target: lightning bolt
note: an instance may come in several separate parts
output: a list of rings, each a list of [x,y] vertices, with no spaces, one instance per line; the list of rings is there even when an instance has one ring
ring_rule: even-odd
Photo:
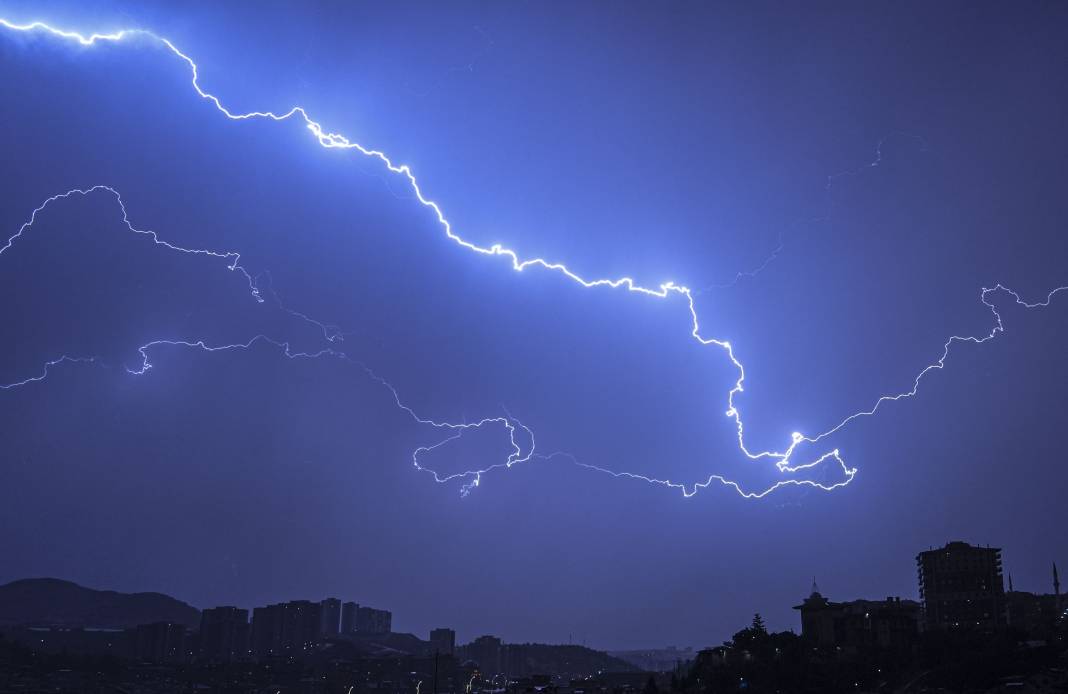
[[[564,276],[584,289],[609,288],[666,300],[676,298],[685,302],[689,312],[689,335],[701,345],[720,349],[737,372],[736,380],[727,394],[725,415],[733,421],[740,452],[750,460],[772,460],[780,473],[792,473],[812,468],[832,459],[845,475],[843,481],[828,485],[811,480],[784,479],[760,492],[746,492],[736,483],[716,474],[691,486],[628,472],[619,472],[581,462],[565,453],[554,453],[540,458],[568,457],[582,467],[623,478],[636,479],[682,491],[687,498],[716,481],[731,488],[745,498],[760,498],[785,485],[809,486],[830,491],[851,483],[857,471],[846,464],[836,448],[806,463],[793,464],[793,455],[800,444],[816,444],[856,419],[874,415],[884,403],[914,397],[923,378],[931,371],[943,368],[952,346],[959,342],[985,343],[1005,330],[999,312],[987,297],[994,292],[1006,292],[1020,305],[1030,309],[1048,306],[1054,295],[1067,287],[1054,288],[1043,301],[1028,304],[1019,295],[999,284],[981,291],[980,300],[991,310],[995,321],[989,334],[977,336],[951,336],[945,343],[941,357],[918,373],[910,390],[879,397],[871,408],[850,415],[823,432],[813,435],[792,432],[788,446],[781,450],[752,451],[746,444],[743,419],[734,398],[744,391],[745,370],[729,341],[703,335],[695,303],[695,292],[686,286],[669,281],[654,287],[643,286],[630,277],[586,279],[562,263],[539,258],[522,259],[517,252],[502,245],[480,246],[457,235],[438,203],[426,196],[409,166],[395,164],[384,152],[363,146],[339,133],[327,131],[299,105],[281,113],[269,111],[232,112],[218,97],[200,87],[198,66],[194,60],[165,38],[143,28],[85,35],[36,21],[21,25],[0,17],[1,27],[18,32],[40,32],[88,47],[104,42],[119,42],[139,36],[166,48],[190,68],[192,90],[230,120],[266,119],[275,121],[300,120],[322,148],[353,150],[382,164],[388,171],[403,178],[419,203],[431,212],[447,239],[475,254],[504,258],[517,273],[534,267]],[[434,477],[439,483],[459,476],[473,478],[463,488],[464,493],[479,484],[482,473],[529,460],[534,456],[533,436],[525,453],[515,440],[517,427],[531,432],[510,417],[491,418],[467,425],[422,419],[402,403],[394,388],[381,380],[393,393],[398,406],[408,411],[416,421],[452,431],[446,439],[434,445],[421,447],[413,454],[413,464],[423,471],[418,457],[460,437],[465,430],[493,423],[504,425],[509,432],[514,449],[505,462],[481,470]],[[270,342],[288,358],[305,358],[344,354],[330,349],[315,353],[291,352],[287,343],[258,336],[247,343],[210,346],[203,341],[157,340],[141,347],[143,366],[130,372],[140,375],[152,367],[146,351],[164,344],[214,351],[249,348],[257,341]],[[186,249],[169,245],[152,235],[155,241],[173,250],[231,259],[230,270],[237,270],[239,255]],[[343,336],[335,327],[315,321],[330,342]],[[7,250],[32,222],[40,208],[1,251]],[[254,279],[243,268],[254,296],[262,301]],[[82,358],[64,357],[48,363],[52,365]],[[16,385],[44,379],[48,373],[48,365],[43,374]],[[881,158],[881,147],[870,167],[877,166]]]
[[[130,375],[141,376],[154,367],[148,353],[158,347],[192,348],[209,353],[251,349],[260,343],[277,349],[284,358],[292,360],[331,357],[360,368],[369,379],[385,388],[390,394],[393,404],[409,416],[414,423],[448,432],[447,436],[436,443],[417,447],[411,454],[412,465],[417,471],[429,473],[437,483],[465,480],[459,490],[464,497],[480,485],[482,476],[492,471],[529,461],[534,454],[535,444],[533,431],[507,411],[504,416],[486,417],[474,422],[458,423],[438,420],[419,415],[413,408],[403,402],[396,387],[375,372],[364,363],[336,349],[326,348],[313,352],[292,350],[289,343],[260,334],[243,343],[211,345],[202,340],[198,341],[158,339],[140,346],[138,351],[143,359],[139,367],[126,369]],[[448,474],[442,474],[424,465],[421,459],[424,455],[461,438],[465,433],[491,426],[503,427],[509,438],[510,451],[504,461],[481,468],[470,469]],[[525,444],[516,438],[521,430],[530,442]]]
[[[759,492],[747,492],[736,483],[720,475],[711,475],[703,482],[696,483],[691,486],[635,473],[615,471],[578,461],[571,453],[557,452],[548,455],[536,454],[536,458],[548,460],[556,458],[564,458],[581,467],[608,474],[617,478],[635,479],[681,491],[686,498],[716,482],[733,489],[745,499],[759,499],[784,486],[814,486],[828,491],[845,486],[853,479],[857,469],[846,467],[837,448],[806,464],[792,465],[788,463],[795,447],[802,443],[816,443],[836,433],[855,420],[875,415],[883,405],[914,397],[919,391],[921,382],[929,372],[943,369],[954,344],[960,343],[985,344],[1005,330],[1001,315],[990,298],[994,294],[1003,293],[1011,297],[1015,304],[1029,310],[1048,307],[1058,293],[1068,290],[1068,286],[1060,286],[1050,291],[1043,300],[1032,302],[1024,301],[1018,293],[998,283],[995,287],[981,289],[980,302],[988,308],[994,319],[993,325],[988,333],[976,336],[951,336],[945,341],[940,357],[923,368],[914,379],[910,389],[899,393],[880,396],[869,409],[859,411],[849,415],[827,430],[810,437],[794,432],[791,445],[784,454],[770,454],[771,457],[782,456],[777,458],[776,465],[781,472],[792,473],[817,466],[828,459],[833,459],[841,465],[845,478],[840,482],[829,485],[818,484],[809,480],[782,480]]]
[[[61,357],[46,362],[41,372],[35,376],[28,377],[22,380],[6,384],[0,384],[0,390],[8,390],[20,387],[28,384],[45,380],[48,376],[52,368],[65,363],[93,363],[97,361],[96,357],[83,357],[62,355]]]
[[[775,261],[785,248],[785,243],[781,232],[778,237],[778,241],[777,245],[765,259],[761,264],[750,270],[736,272],[733,278],[728,282],[710,285],[696,292],[698,294],[704,294],[716,290],[728,289],[737,285],[744,279],[751,279],[755,277],[765,270],[771,263]]]
[[[449,432],[447,436],[436,443],[415,448],[411,457],[413,466],[419,471],[429,473],[439,484],[462,479],[461,494],[466,495],[480,484],[483,475],[499,468],[506,468],[529,460],[534,451],[534,433],[506,410],[506,416],[487,417],[474,422],[454,423],[421,416],[403,401],[394,386],[364,363],[333,347],[326,347],[316,351],[293,351],[289,342],[260,334],[244,342],[224,344],[212,344],[202,339],[156,339],[139,346],[140,365],[125,368],[129,375],[142,376],[154,367],[148,353],[162,347],[188,348],[208,353],[249,350],[259,345],[273,347],[285,358],[291,360],[333,358],[354,365],[363,371],[369,379],[387,389],[395,406],[407,414],[415,424]],[[226,267],[229,271],[238,272],[247,280],[251,296],[259,303],[264,303],[263,290],[259,285],[259,276],[253,276],[239,264],[240,253],[188,248],[173,244],[161,238],[157,232],[137,228],[130,221],[124,199],[115,188],[104,184],[85,188],[78,188],[49,197],[34,210],[28,218],[0,249],[0,258],[11,250],[48,207],[60,201],[97,194],[106,194],[113,197],[120,211],[123,225],[132,234],[150,237],[155,245],[166,250],[194,256],[205,256],[229,261]],[[504,461],[483,468],[471,469],[449,474],[442,474],[424,465],[421,460],[424,455],[462,437],[463,433],[491,426],[503,427],[509,437],[510,451]],[[100,356],[62,356],[46,362],[40,374],[0,386],[0,390],[9,390],[45,380],[53,367],[66,363],[104,363]],[[287,306],[278,298],[272,283],[267,290],[280,310],[318,327],[329,343],[341,342],[346,334],[339,327],[319,321]],[[516,437],[521,431],[530,441],[525,447]],[[266,277],[270,280],[270,273],[261,273]]]

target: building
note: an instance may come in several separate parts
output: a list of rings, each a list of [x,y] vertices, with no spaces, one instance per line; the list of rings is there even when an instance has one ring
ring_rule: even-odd
[[[477,663],[481,672],[485,676],[492,676],[501,672],[501,639],[490,635],[482,635],[464,647],[465,657]]]
[[[222,606],[203,610],[201,616],[199,654],[202,661],[218,663],[232,662],[246,658],[249,652],[249,634],[248,610],[230,606]]]
[[[355,632],[364,633],[382,634],[391,632],[391,624],[392,616],[390,611],[356,605]]]
[[[320,603],[303,600],[298,600],[284,603],[281,634],[281,647],[284,652],[302,651],[319,641],[322,618],[322,609]]]
[[[447,628],[437,628],[430,631],[429,639],[433,652],[443,655],[453,655],[455,650],[455,631]]]
[[[187,661],[187,629],[184,625],[167,622],[159,622],[148,624],[138,625],[134,631],[134,654],[136,659],[147,662],[156,663],[174,663]]]
[[[1056,606],[1056,596],[1051,594],[1044,595],[1021,591],[1010,590],[1005,594],[1006,608],[1006,623],[1012,628],[1023,632],[1030,638],[1040,638],[1048,634],[1054,629],[1058,613]]]
[[[320,630],[322,623],[322,608],[320,603],[303,600],[297,600],[253,609],[252,631],[252,650],[259,657],[288,654],[305,650],[320,640]]]
[[[950,630],[963,629],[991,631],[1005,626],[1005,599],[1002,572],[1001,549],[973,546],[961,541],[954,541],[939,549],[933,549],[917,555],[919,590],[924,610],[924,622],[926,630]]]
[[[339,633],[342,608],[341,601],[336,598],[326,598],[320,603],[321,611],[321,616],[320,633],[325,636],[334,636]]]
[[[1005,594],[1006,606],[1006,622],[1011,628],[1025,633],[1029,638],[1038,639],[1047,638],[1056,630],[1058,619],[1062,618],[1063,610],[1061,606],[1060,585],[1056,564],[1052,566],[1053,594],[1037,594],[1013,589],[1011,574],[1009,578],[1009,591]]]
[[[523,644],[504,644],[500,646],[499,666],[500,672],[507,675],[509,680],[524,678],[534,674],[529,666],[528,648]]]
[[[354,602],[345,602],[342,606],[341,612],[340,633],[345,634],[349,634],[355,631],[357,604]]]
[[[918,602],[891,597],[883,601],[857,600],[846,602],[833,602],[821,595],[814,582],[810,596],[793,609],[801,611],[802,637],[819,646],[838,649],[849,652],[869,651],[873,650],[902,652],[911,650],[916,643],[920,629],[921,606]]]
[[[253,609],[251,633],[251,649],[256,656],[265,657],[279,654],[281,650],[281,639],[282,619],[285,606],[283,602]]]

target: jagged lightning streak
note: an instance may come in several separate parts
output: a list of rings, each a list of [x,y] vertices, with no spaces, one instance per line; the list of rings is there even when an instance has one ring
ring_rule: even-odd
[[[482,476],[492,471],[529,461],[534,454],[535,444],[533,431],[508,412],[504,416],[486,417],[474,422],[453,423],[421,416],[401,399],[398,390],[364,363],[351,357],[342,351],[327,347],[313,352],[292,350],[289,343],[260,334],[245,342],[211,345],[204,341],[157,339],[138,347],[142,360],[140,367],[126,369],[130,375],[141,376],[153,367],[148,352],[155,348],[165,346],[197,349],[209,353],[251,349],[260,343],[274,347],[287,359],[317,359],[323,357],[332,357],[358,367],[372,380],[388,390],[396,407],[404,412],[417,424],[451,432],[438,443],[417,447],[411,455],[412,466],[418,471],[428,473],[440,484],[465,479],[459,490],[464,497],[481,484]],[[475,468],[447,474],[442,474],[420,462],[422,456],[460,438],[467,432],[489,426],[498,426],[505,430],[509,438],[510,451],[504,461],[481,468]],[[516,439],[520,430],[526,434],[529,444]]]
[[[1058,293],[1068,291],[1068,286],[1057,287],[1050,291],[1042,301],[1027,302],[1016,292],[999,283],[993,287],[981,289],[979,301],[989,309],[995,320],[990,330],[986,335],[971,336],[953,335],[946,340],[939,358],[922,369],[915,378],[909,390],[879,397],[870,408],[851,414],[827,430],[812,436],[805,436],[798,433],[793,433],[793,441],[785,457],[775,462],[781,472],[791,473],[814,467],[831,457],[841,464],[845,477],[843,481],[829,485],[818,484],[808,480],[789,479],[780,481],[760,492],[747,492],[736,483],[720,475],[710,475],[705,481],[694,484],[689,487],[684,484],[628,472],[620,472],[580,462],[571,453],[557,452],[548,455],[534,454],[535,458],[549,460],[556,458],[564,458],[581,467],[608,474],[617,478],[634,479],[679,490],[686,498],[716,482],[733,489],[744,498],[759,499],[784,486],[814,486],[825,490],[829,490],[848,485],[856,473],[856,469],[847,468],[840,458],[837,449],[809,463],[798,465],[790,465],[786,462],[795,447],[802,443],[815,443],[838,432],[854,420],[875,415],[884,404],[910,398],[917,394],[922,380],[930,372],[943,369],[953,345],[959,343],[972,343],[978,345],[988,342],[1005,331],[1002,317],[996,306],[989,298],[992,294],[1003,293],[1011,297],[1015,304],[1026,309],[1047,308]]]
[[[220,252],[204,249],[191,249],[178,246],[162,240],[155,231],[138,229],[131,224],[124,201],[118,191],[108,185],[97,185],[86,188],[75,188],[48,198],[32,211],[31,215],[7,241],[0,249],[0,257],[11,248],[35,223],[39,214],[52,204],[76,196],[84,197],[99,192],[105,192],[114,197],[122,213],[122,222],[131,233],[150,237],[155,244],[170,250],[192,255],[203,255],[231,261],[227,269],[242,273],[249,284],[250,291],[257,300],[262,301],[254,279],[244,268],[239,265],[240,254],[236,252]]]
[[[38,375],[29,377],[15,382],[4,384],[0,384],[0,390],[8,390],[20,387],[28,384],[45,380],[49,375],[52,368],[64,363],[93,363],[97,361],[96,357],[90,356],[86,357],[70,356],[64,355],[60,357],[46,362],[42,370]]]
[[[868,171],[880,167],[884,160],[883,150],[887,142],[893,139],[905,139],[918,144],[918,150],[925,153],[928,149],[928,143],[922,136],[902,131],[893,131],[880,139],[877,143],[875,149],[875,157],[867,163],[859,167],[842,171],[827,176],[824,187],[826,191],[831,191],[839,179],[850,177],[857,177]],[[757,266],[750,270],[736,272],[732,279],[727,282],[709,285],[694,292],[697,294],[704,294],[712,291],[732,288],[736,286],[744,279],[752,279],[761,273],[778,258],[785,248],[783,233],[779,232],[777,245],[765,259]],[[812,218],[812,222],[830,221],[831,216],[829,211],[822,215]]]
[[[685,299],[690,315],[690,335],[701,344],[721,348],[739,375],[728,392],[726,415],[734,422],[740,451],[750,460],[772,459],[780,472],[789,473],[811,468],[829,459],[836,461],[845,475],[844,481],[828,485],[809,480],[784,480],[759,493],[745,493],[736,483],[716,475],[687,489],[684,485],[632,473],[620,473],[596,466],[575,462],[585,467],[617,476],[635,478],[680,489],[687,498],[715,481],[732,487],[745,498],[760,498],[785,484],[808,485],[829,491],[849,483],[857,471],[847,466],[836,449],[822,455],[808,463],[794,465],[792,459],[795,451],[802,443],[815,443],[836,432],[856,418],[873,415],[883,403],[911,397],[917,393],[921,379],[931,370],[943,368],[951,346],[956,342],[970,341],[979,344],[991,339],[1004,329],[996,307],[987,301],[987,293],[1003,290],[1013,295],[1018,303],[1028,308],[1044,307],[1063,287],[1052,290],[1044,302],[1030,304],[1000,285],[992,289],[983,289],[980,300],[994,312],[995,326],[986,337],[969,337],[953,336],[946,342],[942,356],[917,376],[910,391],[880,397],[870,409],[850,415],[832,428],[811,437],[794,431],[787,449],[779,451],[769,450],[754,452],[745,443],[744,426],[740,411],[735,404],[735,397],[744,390],[745,371],[728,340],[703,336],[693,293],[688,287],[670,281],[651,288],[636,283],[631,277],[586,279],[563,264],[539,258],[521,259],[518,253],[499,244],[485,247],[466,240],[455,233],[439,205],[424,194],[416,178],[407,165],[397,165],[383,152],[365,147],[338,133],[328,132],[301,107],[296,106],[283,113],[268,111],[232,112],[224,106],[220,99],[200,87],[198,65],[170,41],[148,30],[136,29],[86,35],[53,27],[43,22],[19,24],[0,18],[0,26],[20,32],[40,31],[87,46],[106,41],[117,42],[133,36],[146,37],[164,46],[190,67],[192,87],[200,97],[212,103],[217,110],[232,120],[267,119],[278,121],[299,118],[323,148],[353,150],[379,161],[391,172],[404,178],[420,204],[431,210],[448,239],[470,251],[483,255],[505,257],[517,273],[535,266],[559,274],[585,288],[607,287],[664,299],[676,296]],[[426,452],[446,443],[451,438],[432,447],[423,448]],[[329,337],[327,327],[320,323],[325,335]],[[190,345],[206,348],[202,342]]]
[[[251,349],[260,343],[275,347],[284,358],[293,360],[331,357],[359,367],[368,377],[388,390],[396,407],[404,412],[417,424],[451,432],[438,443],[417,447],[410,456],[415,470],[431,474],[436,482],[445,483],[456,480],[465,480],[459,489],[464,497],[481,484],[482,476],[494,470],[505,468],[530,460],[535,450],[534,432],[508,412],[505,416],[486,417],[474,422],[453,423],[421,416],[401,399],[398,390],[364,363],[351,357],[342,351],[327,347],[313,352],[292,350],[289,342],[259,334],[244,342],[214,345],[203,341],[157,339],[140,346],[137,350],[142,357],[141,366],[126,369],[130,375],[141,376],[154,367],[148,353],[155,348],[165,346],[196,349],[209,353]],[[460,438],[467,432],[492,425],[501,427],[507,432],[511,451],[504,461],[481,468],[470,469],[448,474],[442,474],[420,462],[422,456]],[[516,438],[521,429],[529,441],[525,446]]]
[[[750,270],[736,272],[733,278],[728,282],[710,285],[695,292],[697,294],[703,294],[715,290],[729,289],[736,286],[744,279],[750,279],[754,278],[765,270],[771,263],[775,261],[785,248],[785,244],[782,232],[779,233],[777,245],[765,259],[762,263]]]
[[[461,492],[464,496],[480,484],[482,475],[499,468],[508,467],[529,460],[534,450],[534,433],[506,410],[506,416],[488,417],[475,422],[454,423],[425,417],[403,402],[396,388],[364,363],[333,347],[327,347],[313,352],[292,350],[289,342],[259,334],[244,342],[225,344],[210,344],[205,340],[156,339],[137,347],[142,362],[135,368],[126,367],[126,373],[137,376],[143,375],[153,367],[148,353],[156,347],[168,346],[195,349],[209,353],[251,349],[256,345],[265,344],[275,348],[288,360],[332,357],[357,366],[372,380],[388,390],[396,407],[405,412],[415,423],[450,432],[446,438],[434,444],[418,447],[412,454],[412,463],[417,470],[430,473],[439,484],[463,478]],[[196,256],[205,256],[229,261],[225,268],[245,276],[251,294],[259,304],[264,302],[260,276],[266,276],[269,282],[267,290],[280,310],[319,328],[327,342],[341,342],[347,333],[332,324],[324,323],[285,305],[275,291],[268,271],[254,277],[239,263],[240,253],[182,247],[162,239],[157,232],[135,227],[130,220],[124,200],[115,188],[105,185],[97,185],[86,188],[77,188],[46,198],[0,249],[0,258],[11,250],[38,220],[39,215],[51,205],[71,198],[102,194],[112,197],[119,208],[123,225],[132,234],[149,237],[155,245],[169,251]],[[421,463],[423,455],[459,438],[466,432],[490,426],[502,427],[509,435],[510,451],[504,461],[484,467],[443,475]],[[74,356],[64,355],[46,362],[40,374],[0,386],[0,390],[8,390],[45,380],[53,367],[66,363],[103,363],[98,356]],[[525,448],[515,437],[522,430],[530,442]]]
[[[199,68],[194,60],[169,40],[145,29],[132,29],[86,35],[77,32],[56,28],[38,21],[20,25],[0,17],[0,26],[20,32],[44,32],[89,47],[99,42],[117,42],[135,36],[145,37],[162,45],[187,64],[191,72],[191,86],[200,97],[212,103],[219,112],[232,120],[267,119],[278,121],[300,118],[322,147],[352,150],[379,161],[392,173],[402,176],[407,182],[420,204],[432,211],[445,235],[456,244],[478,254],[505,257],[517,273],[535,266],[558,273],[585,288],[606,287],[663,299],[678,295],[686,301],[691,319],[690,335],[702,345],[718,347],[723,350],[738,373],[734,386],[728,393],[726,414],[735,424],[740,449],[747,458],[754,460],[766,458],[774,459],[781,472],[790,471],[793,451],[801,441],[796,433],[787,451],[763,451],[754,453],[745,445],[743,424],[740,412],[734,403],[735,396],[743,391],[744,367],[736,357],[729,341],[702,336],[693,293],[688,287],[669,281],[652,288],[638,284],[630,277],[595,279],[586,279],[559,262],[551,262],[541,258],[521,259],[518,253],[499,244],[485,247],[466,240],[455,233],[439,204],[426,196],[408,165],[397,165],[382,151],[368,148],[338,133],[328,132],[299,105],[281,114],[270,111],[255,111],[236,113],[228,109],[217,96],[204,90],[199,84]],[[847,467],[835,450],[819,459],[834,458],[851,480],[856,471]],[[834,487],[813,484],[829,490]]]

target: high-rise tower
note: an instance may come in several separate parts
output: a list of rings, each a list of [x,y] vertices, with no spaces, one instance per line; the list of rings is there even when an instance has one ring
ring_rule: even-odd
[[[925,622],[927,630],[955,630],[960,629],[995,630],[1006,624],[1005,599],[1000,549],[974,546],[955,540],[942,548],[921,552],[917,557],[919,591],[924,606]]]

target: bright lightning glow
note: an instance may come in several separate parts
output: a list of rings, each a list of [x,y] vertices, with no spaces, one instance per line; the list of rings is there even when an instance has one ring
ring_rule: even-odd
[[[801,444],[813,444],[837,432],[855,419],[873,415],[885,403],[915,396],[923,377],[930,371],[943,368],[954,342],[985,343],[1004,330],[1000,315],[987,296],[1000,290],[1012,296],[1018,304],[1028,309],[1048,306],[1054,295],[1067,287],[1057,287],[1042,302],[1028,303],[1002,285],[982,290],[980,299],[994,314],[995,324],[986,336],[952,336],[946,341],[940,359],[924,368],[916,377],[910,390],[878,398],[870,409],[851,414],[824,432],[810,436],[794,431],[785,450],[752,451],[745,443],[743,418],[734,398],[744,390],[745,370],[728,341],[703,335],[695,305],[695,291],[670,281],[653,288],[639,285],[631,277],[586,279],[562,264],[539,258],[521,259],[518,253],[499,244],[483,247],[457,236],[438,203],[426,196],[408,165],[397,165],[384,153],[357,143],[340,134],[327,131],[299,105],[279,114],[271,111],[232,112],[214,95],[200,88],[198,65],[170,41],[148,30],[136,29],[86,35],[37,22],[18,24],[0,17],[0,26],[18,32],[41,32],[88,47],[101,42],[118,42],[131,37],[143,37],[162,45],[189,66],[193,90],[230,120],[267,119],[277,121],[300,119],[323,148],[351,150],[377,160],[391,172],[404,178],[420,204],[431,211],[447,238],[475,254],[504,257],[518,273],[534,266],[562,275],[583,288],[609,287],[661,299],[680,298],[686,302],[690,315],[689,335],[702,345],[720,348],[736,370],[737,378],[727,394],[725,415],[734,422],[740,452],[750,460],[770,459],[781,473],[792,473],[817,466],[827,460],[835,460],[844,474],[843,482],[824,484],[809,480],[783,480],[760,492],[746,492],[736,483],[715,474],[691,487],[634,473],[618,472],[573,460],[577,465],[619,477],[632,478],[680,490],[688,498],[715,481],[732,488],[744,498],[760,498],[785,485],[804,485],[830,491],[850,483],[857,471],[847,466],[836,448],[804,464],[792,464],[794,452]],[[395,389],[361,364],[368,373],[392,391],[397,405],[421,423],[451,430],[450,436],[435,445],[420,447],[413,455],[413,464],[422,471],[419,456],[458,438],[466,430],[492,423],[504,426],[509,432],[514,450],[504,462],[485,469],[445,476],[433,475],[441,483],[459,477],[471,478],[463,487],[464,494],[479,485],[482,473],[532,459],[534,449],[533,436],[526,452],[515,440],[516,424],[530,435],[530,431],[510,417],[491,418],[472,424],[454,424],[422,419],[400,402]],[[146,351],[159,345],[172,345],[214,351],[249,348],[258,341],[268,342],[281,350],[288,359],[333,355],[348,359],[342,353],[327,349],[316,353],[292,353],[287,343],[258,336],[247,343],[209,347],[204,341],[158,340],[141,346],[142,366],[130,372],[140,375],[152,367]],[[232,259],[230,270],[237,270],[239,254],[189,250],[165,244],[153,234],[155,242],[173,250]],[[319,325],[328,341],[342,338],[334,326],[313,321],[304,314],[292,313]],[[72,192],[47,200],[0,252],[7,250],[32,223],[37,212],[52,201],[79,191]],[[44,379],[50,365],[83,359],[64,357],[49,363],[42,375],[9,387]],[[262,301],[254,279],[241,269],[248,279],[253,296]],[[546,459],[569,454],[556,453],[540,457]],[[764,265],[774,259],[778,249]]]

